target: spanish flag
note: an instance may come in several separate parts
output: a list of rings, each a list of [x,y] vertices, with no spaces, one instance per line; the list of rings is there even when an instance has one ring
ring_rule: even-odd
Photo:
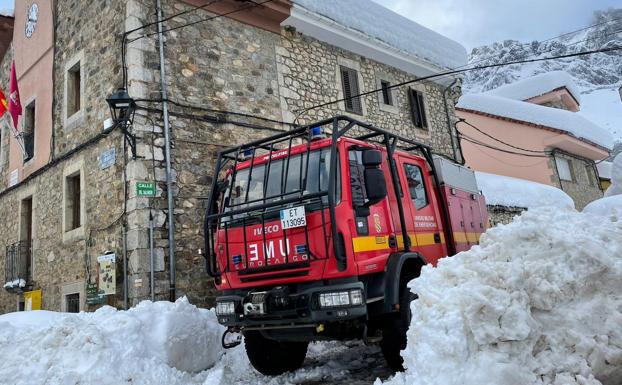
[[[8,102],[2,90],[0,90],[0,117],[4,116],[8,109]]]

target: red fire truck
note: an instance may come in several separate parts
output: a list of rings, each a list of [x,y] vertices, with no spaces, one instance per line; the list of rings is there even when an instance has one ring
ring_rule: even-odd
[[[225,349],[241,343],[242,333],[250,362],[260,372],[273,376],[302,366],[310,340],[355,339],[380,343],[387,362],[396,371],[403,367],[400,352],[406,345],[406,333],[410,320],[410,303],[415,297],[406,286],[426,264],[435,265],[440,258],[467,249],[477,243],[487,221],[485,201],[479,191],[472,171],[444,158],[432,154],[431,147],[345,116],[339,116],[222,151],[218,155],[205,221],[207,269],[221,294],[215,302],[219,322],[228,328],[221,340]]]

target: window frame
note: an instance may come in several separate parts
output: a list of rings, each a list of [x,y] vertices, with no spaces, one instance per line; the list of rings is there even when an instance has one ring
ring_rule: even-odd
[[[411,118],[414,125],[416,127],[423,130],[429,130],[429,123],[427,117],[425,92],[411,87],[408,87],[408,96]]]
[[[361,90],[358,77],[358,71],[343,64],[339,64],[339,71],[341,80],[341,84],[343,96],[343,102],[345,111],[351,113],[363,116],[363,103],[361,97],[349,98],[353,95],[357,95],[361,93]],[[346,78],[345,74],[347,74],[347,82]]]
[[[381,79],[380,81],[381,89],[381,95],[382,103],[386,106],[392,106],[395,104],[394,103],[392,95],[391,83],[390,81]]]
[[[85,60],[84,52],[80,51],[66,62],[64,70],[63,106],[63,112],[62,112],[64,128],[69,131],[75,127],[84,117],[85,101],[85,85],[86,81]],[[78,110],[71,114],[69,114],[70,109],[69,108],[69,73],[77,66],[79,66],[80,78],[79,90],[77,90],[80,100],[80,105]]]
[[[63,190],[62,213],[62,229],[63,242],[70,242],[84,239],[87,220],[86,211],[86,196],[85,192],[86,186],[84,166],[84,159],[79,159],[67,166],[63,172],[63,181],[62,186]],[[75,203],[73,200],[74,196],[70,192],[70,182],[79,174],[80,180],[80,191],[79,195],[80,215],[80,225],[72,229],[72,224],[73,210],[71,209]]]
[[[413,163],[407,162],[403,162],[403,170],[405,177],[406,186],[409,192],[410,199],[414,206],[415,210],[419,211],[429,206],[430,204],[430,199],[428,189],[426,185],[425,177],[422,168],[418,165]],[[407,169],[408,166],[416,168],[419,172],[419,175],[421,179],[421,183],[424,195],[423,196],[425,199],[425,205],[418,207],[416,201],[413,197],[411,190],[411,188],[408,184],[409,176]]]
[[[24,110],[22,128],[22,137],[24,146],[23,163],[24,165],[33,160],[36,154],[36,143],[37,121],[36,117],[37,113],[36,97],[32,99],[25,105]],[[30,149],[32,153],[27,152]]]
[[[556,166],[559,179],[563,181],[570,182],[575,182],[576,180],[575,175],[573,171],[572,165],[570,160],[562,157],[555,157]],[[565,175],[567,171],[567,176]],[[566,167],[561,166],[565,165]]]

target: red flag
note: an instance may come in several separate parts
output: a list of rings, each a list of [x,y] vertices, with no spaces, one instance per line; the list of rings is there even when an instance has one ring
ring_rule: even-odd
[[[8,110],[12,118],[15,132],[18,132],[18,124],[19,118],[22,113],[22,108],[20,100],[19,92],[16,73],[14,60],[11,67],[10,82],[10,90],[9,99]]]

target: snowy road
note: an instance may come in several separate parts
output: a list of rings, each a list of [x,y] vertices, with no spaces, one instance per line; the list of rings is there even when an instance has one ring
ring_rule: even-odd
[[[386,364],[378,346],[367,346],[357,342],[322,342],[311,344],[305,361],[302,368],[293,373],[289,373],[276,377],[266,377],[259,374],[250,367],[242,346],[228,352],[216,368],[210,370],[213,376],[206,379],[204,383],[212,383],[223,384],[227,383],[246,384],[260,384],[279,385],[294,384],[305,385],[328,384],[366,385],[373,384],[377,377],[383,380],[389,378],[392,374]]]

